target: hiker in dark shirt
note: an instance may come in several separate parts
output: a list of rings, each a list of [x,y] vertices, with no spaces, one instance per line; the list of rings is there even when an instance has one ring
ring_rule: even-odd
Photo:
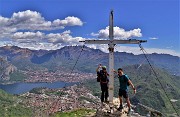
[[[108,95],[109,97],[108,90],[108,84],[109,80],[108,77],[109,75],[106,70],[106,66],[101,66],[101,63],[96,70],[97,74],[99,77],[101,89],[101,101],[102,103],[105,102],[107,103],[108,101]],[[99,71],[100,68],[101,68],[103,69]]]
[[[133,84],[129,78],[128,76],[123,73],[123,69],[121,68],[119,68],[118,71],[119,85],[120,83],[119,94],[120,105],[118,109],[118,110],[122,110],[123,108],[122,101],[123,103],[122,98],[122,96],[126,99],[127,105],[129,109],[128,110],[128,114],[129,114],[131,110],[131,106],[128,94],[128,87],[130,84],[132,88],[134,91],[134,95],[136,92],[136,90]],[[113,72],[118,73],[116,71]]]

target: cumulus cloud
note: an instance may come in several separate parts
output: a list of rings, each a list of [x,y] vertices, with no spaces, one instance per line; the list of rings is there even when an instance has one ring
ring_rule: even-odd
[[[56,43],[54,44],[58,43],[61,43],[65,45],[74,45],[79,44],[79,41],[86,40],[84,38],[80,37],[73,37],[69,34],[71,34],[71,31],[69,30],[67,31],[62,32],[64,33],[59,33],[55,34],[51,33],[46,36],[46,40],[47,39],[49,43]]]
[[[44,18],[39,12],[28,10],[24,11],[22,11],[15,13],[14,12],[10,18],[5,18],[7,17],[0,16],[0,39],[3,40],[10,40],[15,44],[19,43],[20,46],[25,45],[27,44],[32,46],[33,45],[40,47],[45,48],[49,46],[50,45],[53,47],[59,43],[64,44],[75,44],[80,43],[78,42],[84,38],[81,37],[73,37],[69,34],[71,34],[71,31],[69,30],[62,33],[55,33],[57,34],[51,33],[52,30],[56,30],[63,29],[68,26],[82,26],[83,24],[83,22],[78,17],[72,16],[68,16],[64,19],[56,19],[52,21],[49,21]],[[45,45],[49,45],[47,46],[45,46],[41,43],[46,43]],[[46,31],[48,33],[43,33],[42,31]],[[36,44],[41,44],[41,46],[39,45]]]
[[[31,44],[29,43],[34,44],[35,44],[39,42],[43,42],[45,40],[41,40],[45,37],[45,34],[41,32],[37,31],[38,32],[17,32],[13,34],[12,35],[11,37],[12,41],[19,43],[26,43]]]
[[[13,27],[7,26],[9,23],[9,19],[7,18],[3,18],[5,17],[0,16],[0,38],[4,38],[8,36],[9,36],[9,34],[16,31],[17,30],[16,27]]]
[[[15,26],[19,28],[20,29],[38,30],[46,30],[61,29],[65,27],[66,26],[82,26],[83,24],[83,22],[78,18],[73,16],[69,16],[67,17],[63,20],[57,19],[51,22],[52,21],[46,21],[44,17],[42,17],[42,16],[39,12],[27,10],[28,11],[18,12],[19,13],[14,13],[10,19],[9,20],[9,25],[12,26],[14,25]]]
[[[126,31],[122,28],[120,28],[116,26],[115,28],[114,26],[114,38],[117,39],[126,39],[134,37],[142,37],[141,29],[139,29],[139,28],[128,31]],[[98,33],[91,33],[92,36],[97,36],[99,38],[109,38],[109,26],[104,29],[99,30]]]
[[[12,33],[16,32],[17,29],[14,27],[15,28],[5,27],[0,27],[0,39],[7,38],[9,38],[10,37]]]
[[[24,48],[24,47],[28,48],[32,50],[41,50],[39,49],[46,50],[54,50],[59,49],[63,47],[61,44],[45,43],[32,43],[34,44],[30,43],[29,44],[27,43],[18,43],[17,45],[20,47]]]
[[[63,20],[59,20],[59,19],[53,21],[53,25],[55,26],[59,26],[57,25],[62,26],[76,26],[74,25],[82,26],[83,24],[83,22],[78,18],[73,16],[69,16]]]
[[[80,37],[75,37],[71,36],[71,31],[69,30],[67,30],[61,33],[52,33],[46,34],[39,31],[35,32],[18,32],[14,33],[12,36],[11,35],[12,41],[20,43],[34,43],[32,44],[41,43],[51,43],[55,45],[57,44],[66,45],[75,45],[80,44],[79,41],[85,40],[84,38]]]
[[[10,19],[6,18],[3,18],[5,17],[0,16],[0,26],[4,26],[8,24],[8,20]]]
[[[17,30],[15,31],[22,30],[48,30],[52,29],[51,25],[52,25],[51,21],[47,21],[44,19],[45,18],[41,16],[41,14],[35,11],[26,10],[26,11],[19,12],[17,13],[13,13],[13,15],[9,18],[8,19],[6,23],[5,28],[10,27],[10,28],[15,27],[16,27]]]
[[[39,12],[28,10],[24,11],[18,12],[17,13],[13,13],[13,15],[9,18],[7,18],[0,16],[0,38],[6,37],[10,35],[15,32],[19,31],[20,30],[28,30],[32,31],[45,30],[51,31],[52,30],[63,29],[67,26],[82,26],[83,24],[83,23],[78,17],[70,16],[69,16],[62,20],[58,19],[56,19],[53,21],[49,21],[45,20],[45,19]]]
[[[44,33],[38,31],[36,32],[17,32],[12,35],[12,38],[15,39],[42,39],[44,37]]]

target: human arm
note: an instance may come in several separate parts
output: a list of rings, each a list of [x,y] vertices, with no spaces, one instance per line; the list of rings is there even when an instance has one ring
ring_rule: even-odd
[[[113,69],[112,71],[114,72],[114,78],[117,78],[118,76],[118,72],[117,71]]]
[[[128,80],[128,82],[131,86],[134,91],[134,95],[136,92],[136,90],[132,82],[130,81],[132,80]]]
[[[101,68],[101,64],[99,64],[96,70],[96,72],[99,72],[99,68]]]
[[[117,71],[114,69],[111,70],[116,74],[117,74]]]

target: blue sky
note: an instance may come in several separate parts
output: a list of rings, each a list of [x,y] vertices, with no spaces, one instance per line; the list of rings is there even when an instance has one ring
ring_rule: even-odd
[[[0,0],[0,46],[9,44],[16,45],[22,47],[26,47],[32,49],[56,49],[62,47],[66,45],[79,45],[78,41],[88,39],[96,39],[103,38],[107,39],[108,33],[107,35],[108,30],[107,26],[109,25],[109,14],[111,9],[115,10],[114,11],[114,17],[115,37],[118,39],[126,39],[133,38],[146,40],[149,42],[142,44],[148,53],[168,53],[168,54],[180,56],[179,21],[179,0],[37,0],[16,0],[18,1],[10,0]],[[122,51],[131,52],[135,54],[141,53],[137,45],[119,45],[114,48],[118,51]],[[107,52],[107,45],[92,45],[88,47],[97,48]]]

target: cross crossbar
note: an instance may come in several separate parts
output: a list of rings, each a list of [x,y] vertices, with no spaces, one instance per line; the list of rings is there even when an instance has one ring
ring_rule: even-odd
[[[137,44],[145,42],[148,42],[145,40],[138,40],[134,39],[131,39],[127,40],[89,40],[81,41],[79,42],[84,42],[86,44]]]

